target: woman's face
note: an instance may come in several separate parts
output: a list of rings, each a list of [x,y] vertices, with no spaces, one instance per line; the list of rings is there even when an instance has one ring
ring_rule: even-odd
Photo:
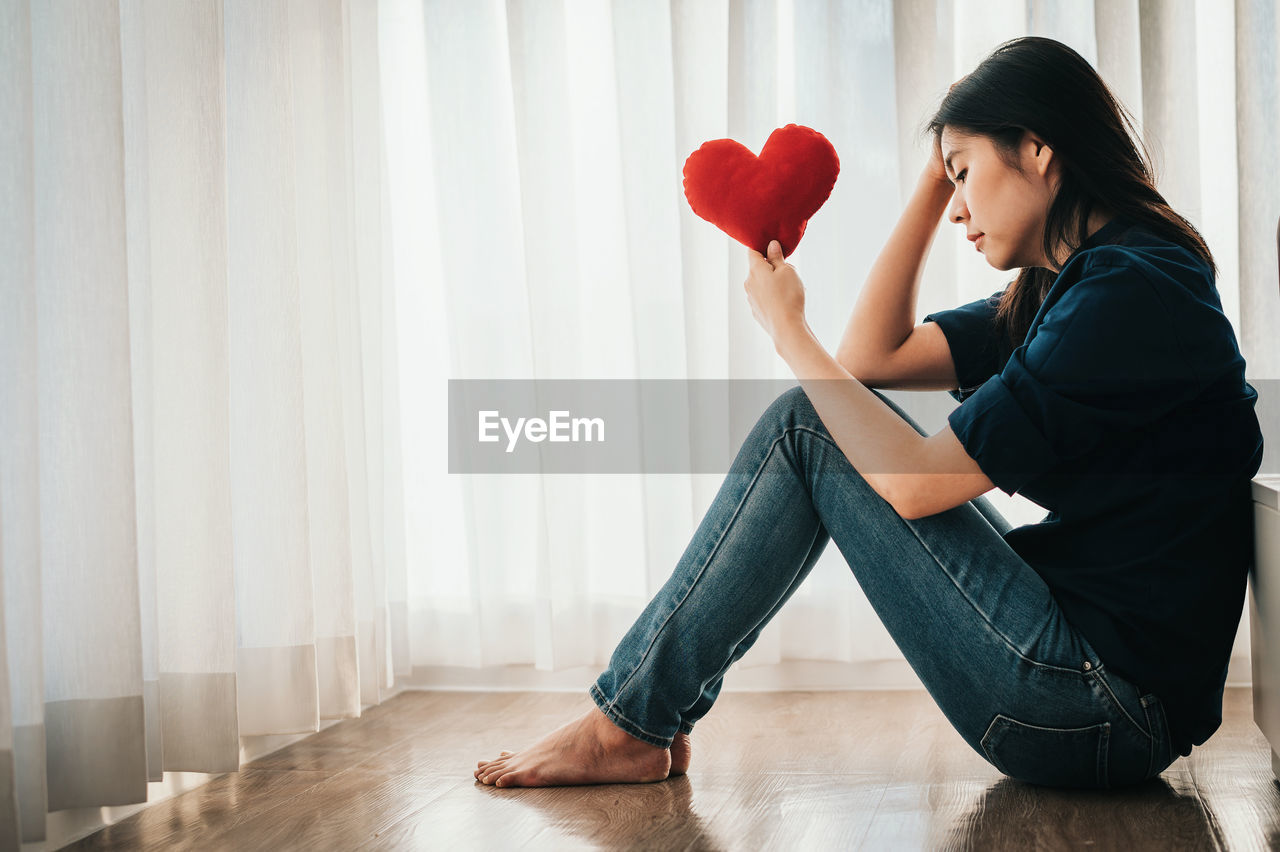
[[[1048,210],[1057,186],[1057,167],[1050,147],[1033,134],[1025,133],[1017,152],[1022,171],[1015,170],[1003,159],[990,138],[944,127],[940,140],[943,159],[955,190],[947,212],[949,221],[963,226],[970,240],[982,235],[975,245],[993,268],[1006,270],[1037,266],[1055,268],[1043,252],[1043,236]]]

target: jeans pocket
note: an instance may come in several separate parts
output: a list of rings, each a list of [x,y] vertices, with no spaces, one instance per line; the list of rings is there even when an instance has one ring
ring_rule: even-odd
[[[1025,723],[998,713],[982,738],[981,745],[989,761],[1005,775],[1029,783],[1047,786],[1099,789],[1108,787],[1107,767],[1111,729],[1110,722],[1075,728],[1044,727]]]

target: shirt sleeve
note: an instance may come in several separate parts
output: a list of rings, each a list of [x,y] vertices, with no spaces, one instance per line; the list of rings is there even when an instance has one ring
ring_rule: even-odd
[[[923,322],[934,322],[941,328],[950,350],[958,381],[958,390],[949,392],[957,401],[963,401],[990,377],[999,372],[1001,367],[994,323],[997,307],[1004,291],[998,291],[990,296],[955,308],[932,313],[924,317]]]
[[[1144,274],[1129,266],[1116,265],[1093,268],[1046,310],[1023,344],[1013,351],[1002,371],[986,380],[966,401],[951,412],[947,420],[960,443],[997,487],[1011,496],[1029,482],[1058,465],[1089,453],[1110,437],[1152,423],[1178,405],[1196,396],[1203,387],[1172,317],[1155,286]]]

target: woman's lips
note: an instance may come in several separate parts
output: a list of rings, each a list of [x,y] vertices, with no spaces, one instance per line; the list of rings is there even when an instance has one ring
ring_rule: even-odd
[[[981,251],[982,241],[985,235],[979,235],[974,243],[975,249]]]

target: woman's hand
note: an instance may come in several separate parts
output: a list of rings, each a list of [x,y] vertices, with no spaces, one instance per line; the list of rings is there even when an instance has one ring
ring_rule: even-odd
[[[945,168],[939,139],[935,136],[931,148],[931,155],[923,173],[930,178],[949,186],[953,186]]]
[[[923,175],[954,187],[946,171],[942,154],[939,136],[933,136],[931,155]],[[958,84],[964,81],[967,77],[963,77],[949,85],[948,94],[952,92]]]
[[[804,312],[805,300],[804,286],[792,265],[785,262],[780,244],[776,239],[769,243],[767,256],[748,248],[749,274],[744,284],[753,315],[774,341],[776,349],[783,334],[807,326]]]

